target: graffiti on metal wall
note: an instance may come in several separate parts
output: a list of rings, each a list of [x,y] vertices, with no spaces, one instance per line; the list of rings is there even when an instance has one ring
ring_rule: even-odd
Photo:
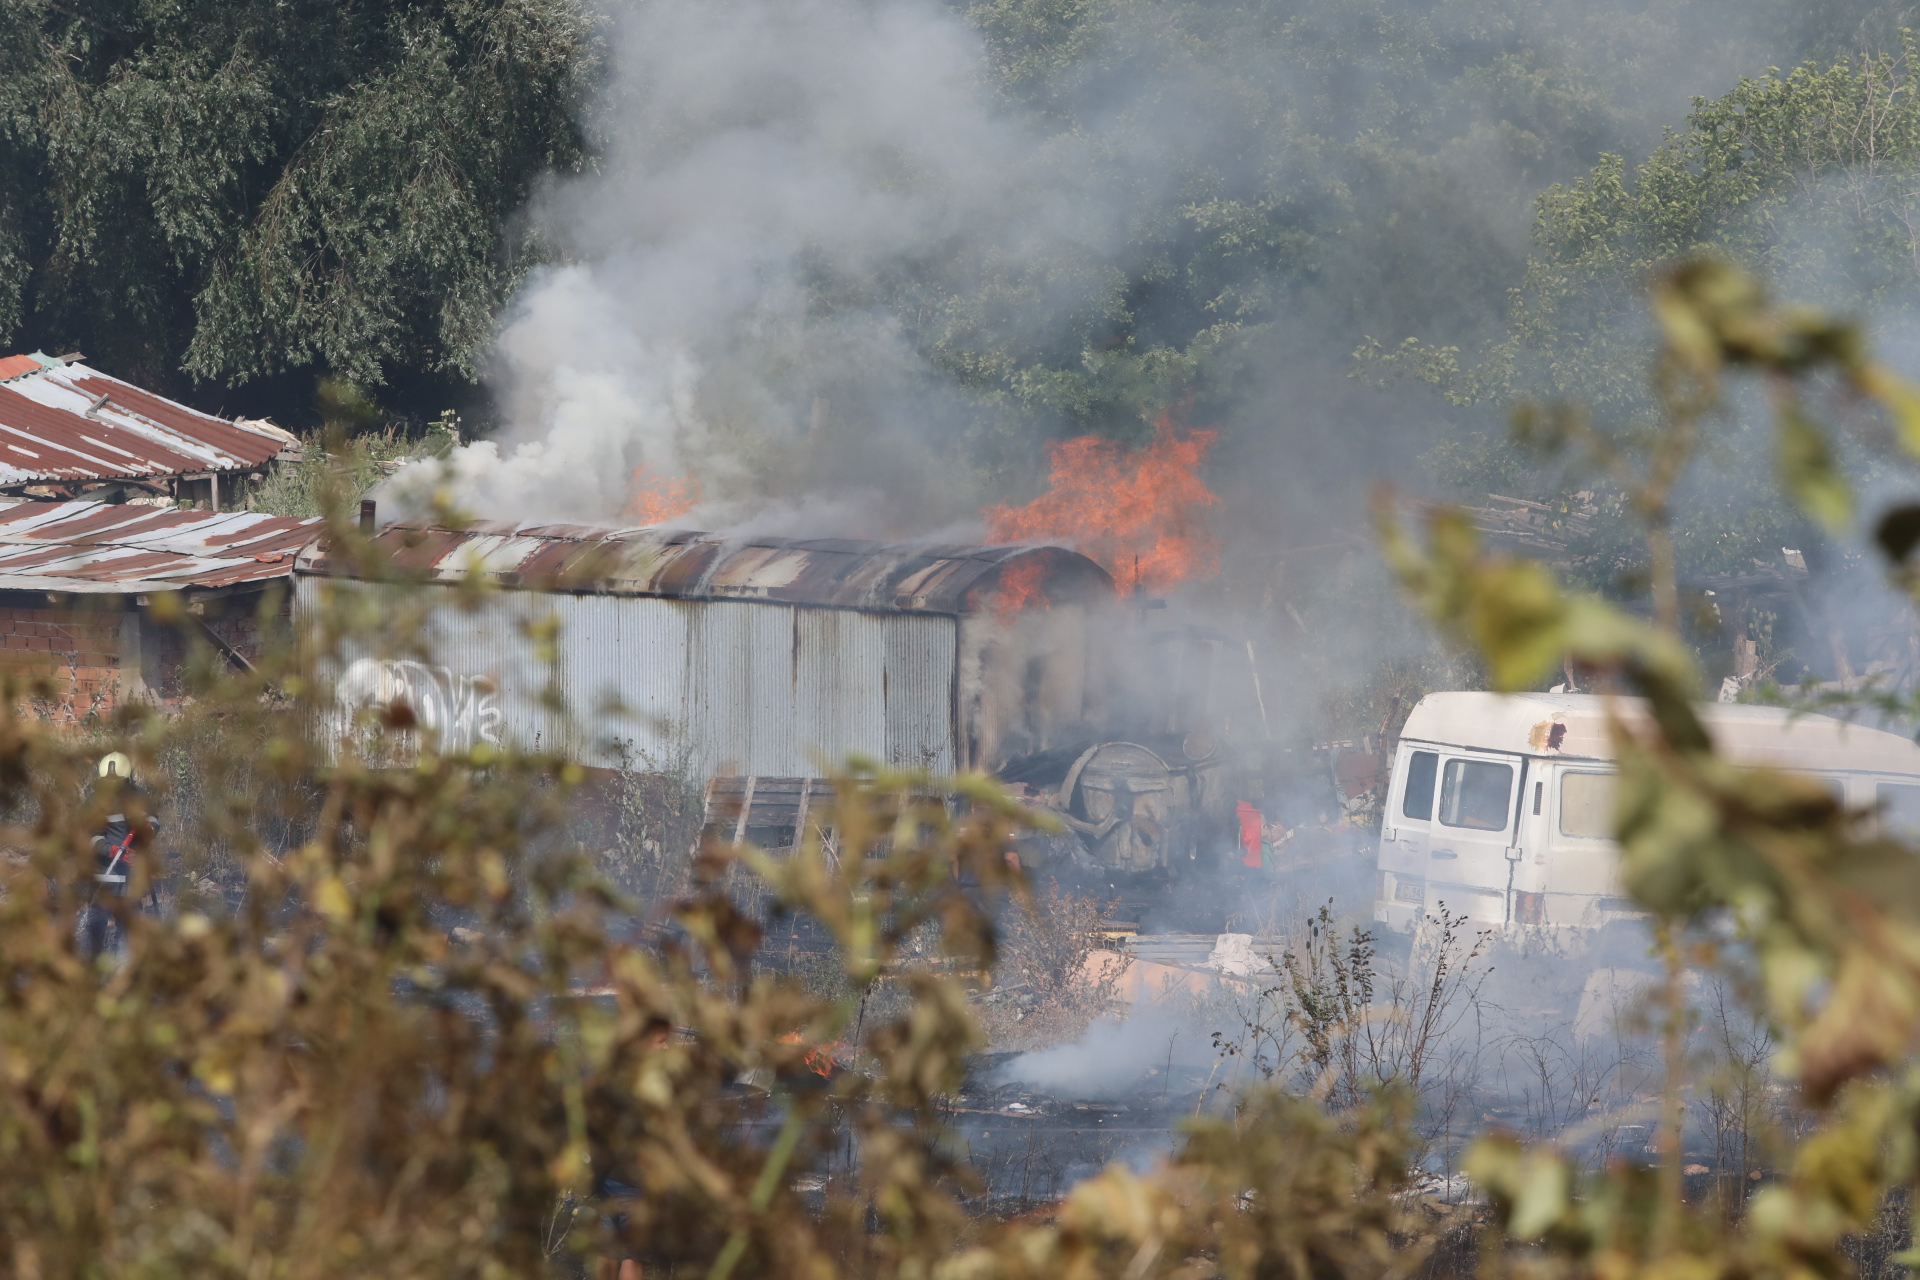
[[[343,732],[351,728],[362,711],[403,704],[410,709],[422,744],[442,755],[467,753],[480,743],[498,745],[503,718],[494,683],[485,677],[459,675],[448,668],[415,661],[363,658],[351,663],[336,686],[336,702]]]

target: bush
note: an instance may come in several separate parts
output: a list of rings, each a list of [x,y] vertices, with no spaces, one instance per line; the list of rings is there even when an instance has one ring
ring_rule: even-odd
[[[1104,936],[1118,909],[1118,901],[1103,903],[1093,896],[1073,893],[1051,880],[1045,890],[1000,914],[999,957],[992,986],[977,1009],[981,1027],[990,1044],[999,1049],[1036,1049],[1079,1039],[1095,1018],[1114,1011],[1117,993],[1131,959],[1124,952],[1110,949]]]

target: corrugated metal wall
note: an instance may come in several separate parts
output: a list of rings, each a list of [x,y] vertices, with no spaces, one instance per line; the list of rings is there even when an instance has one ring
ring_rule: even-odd
[[[453,607],[451,588],[392,586],[302,576],[297,583],[296,606],[311,639],[321,589],[369,592],[397,618],[426,591],[447,591],[448,607],[432,609],[423,646],[432,659],[404,666],[410,655],[396,651],[344,654],[348,671],[359,658],[358,678],[340,680],[346,699],[367,698],[377,674],[382,698],[403,687],[411,702],[445,701],[431,723],[447,726],[457,749],[498,721],[497,736],[523,744],[560,745],[585,763],[664,767],[685,763],[699,774],[807,775],[852,753],[945,772],[955,768],[952,727],[957,623],[945,615],[879,614],[749,602],[498,592],[470,614]],[[557,662],[543,667],[528,632],[550,616],[558,625]],[[557,715],[540,700],[551,680],[568,714]]]

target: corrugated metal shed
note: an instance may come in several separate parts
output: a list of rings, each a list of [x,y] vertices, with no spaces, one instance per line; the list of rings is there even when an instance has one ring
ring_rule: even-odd
[[[257,471],[293,441],[289,434],[257,425],[245,425],[204,414],[77,363],[39,355],[0,358],[0,488],[33,484],[132,479],[155,479]]]
[[[251,586],[294,575],[293,619],[315,639],[330,591],[369,596],[390,633],[361,639],[335,666],[339,734],[348,734],[357,712],[403,699],[415,710],[422,737],[441,751],[464,751],[484,741],[556,748],[589,762],[713,775],[800,777],[851,754],[941,771],[995,762],[1006,742],[1031,750],[1096,715],[1098,629],[1088,621],[1113,594],[1111,580],[1096,564],[1062,548],[918,546],[839,541],[731,540],[696,533],[491,525],[460,531],[391,526],[378,536],[400,564],[447,586],[357,581],[319,545],[324,521],[89,502],[0,504],[0,591],[121,596]],[[472,566],[513,589],[470,595],[451,588]]]
[[[954,708],[957,634],[955,618],[924,614],[884,614],[757,603],[507,591],[487,596],[471,611],[454,603],[427,612],[411,645],[355,648],[337,675],[343,734],[354,712],[404,698],[433,746],[444,753],[502,741],[556,748],[590,763],[672,771],[797,776],[819,772],[819,761],[858,753],[894,763],[950,770],[955,767]],[[332,588],[374,593],[385,615],[400,618],[421,604],[418,588],[302,577],[296,580],[295,617],[312,629],[323,614],[321,594]],[[557,624],[559,640],[552,664],[543,663],[535,633],[547,621]]]
[[[1033,598],[1014,603],[1061,604],[1113,598],[1113,580],[1093,560],[1059,547],[891,544],[843,539],[740,538],[650,527],[612,529],[575,525],[525,525],[478,521],[459,531],[421,523],[399,522],[386,526],[376,538],[403,571],[442,581],[460,581],[477,572],[503,585],[561,591],[699,599],[734,599],[872,611],[966,615],[997,606],[1006,587]],[[299,572],[320,575],[352,573],[316,546],[301,554]]]
[[[228,587],[290,576],[296,552],[316,536],[324,521],[90,502],[23,502],[0,507],[0,589],[48,592],[143,594],[184,589]]]
[[[1055,624],[1114,598],[1111,578],[1093,561],[1062,548],[887,544],[846,540],[736,539],[685,531],[479,524],[460,530],[408,524],[387,526],[376,539],[404,571],[451,584],[476,574],[517,589],[466,600],[450,590],[438,606],[412,584],[345,582],[356,570],[315,544],[300,552],[295,617],[315,626],[329,590],[372,593],[380,616],[395,619],[394,636],[346,654],[337,681],[341,735],[360,711],[402,699],[415,709],[426,744],[447,752],[503,741],[552,747],[597,764],[747,776],[799,777],[853,754],[940,771],[969,766],[978,743],[1005,736],[983,731],[981,717],[1014,714],[998,705],[1048,700],[1025,686],[1059,691],[1063,721],[1084,717],[1086,626],[1067,627],[1079,644],[1033,646],[1041,631],[1012,623],[1015,615],[1041,614]],[[984,669],[1008,691],[986,699],[964,686],[963,671]],[[546,622],[558,627],[551,663],[541,659]]]

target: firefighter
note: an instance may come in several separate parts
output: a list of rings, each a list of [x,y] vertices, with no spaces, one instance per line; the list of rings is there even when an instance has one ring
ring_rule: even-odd
[[[83,955],[90,960],[120,948],[123,942],[116,912],[103,900],[108,896],[124,898],[131,883],[136,846],[150,846],[160,827],[150,815],[144,819],[147,839],[137,840],[137,828],[127,814],[128,801],[144,795],[134,777],[131,759],[123,753],[111,752],[98,762],[96,787],[119,810],[108,815],[106,825],[92,837],[95,869],[93,890],[79,920],[79,939]]]

